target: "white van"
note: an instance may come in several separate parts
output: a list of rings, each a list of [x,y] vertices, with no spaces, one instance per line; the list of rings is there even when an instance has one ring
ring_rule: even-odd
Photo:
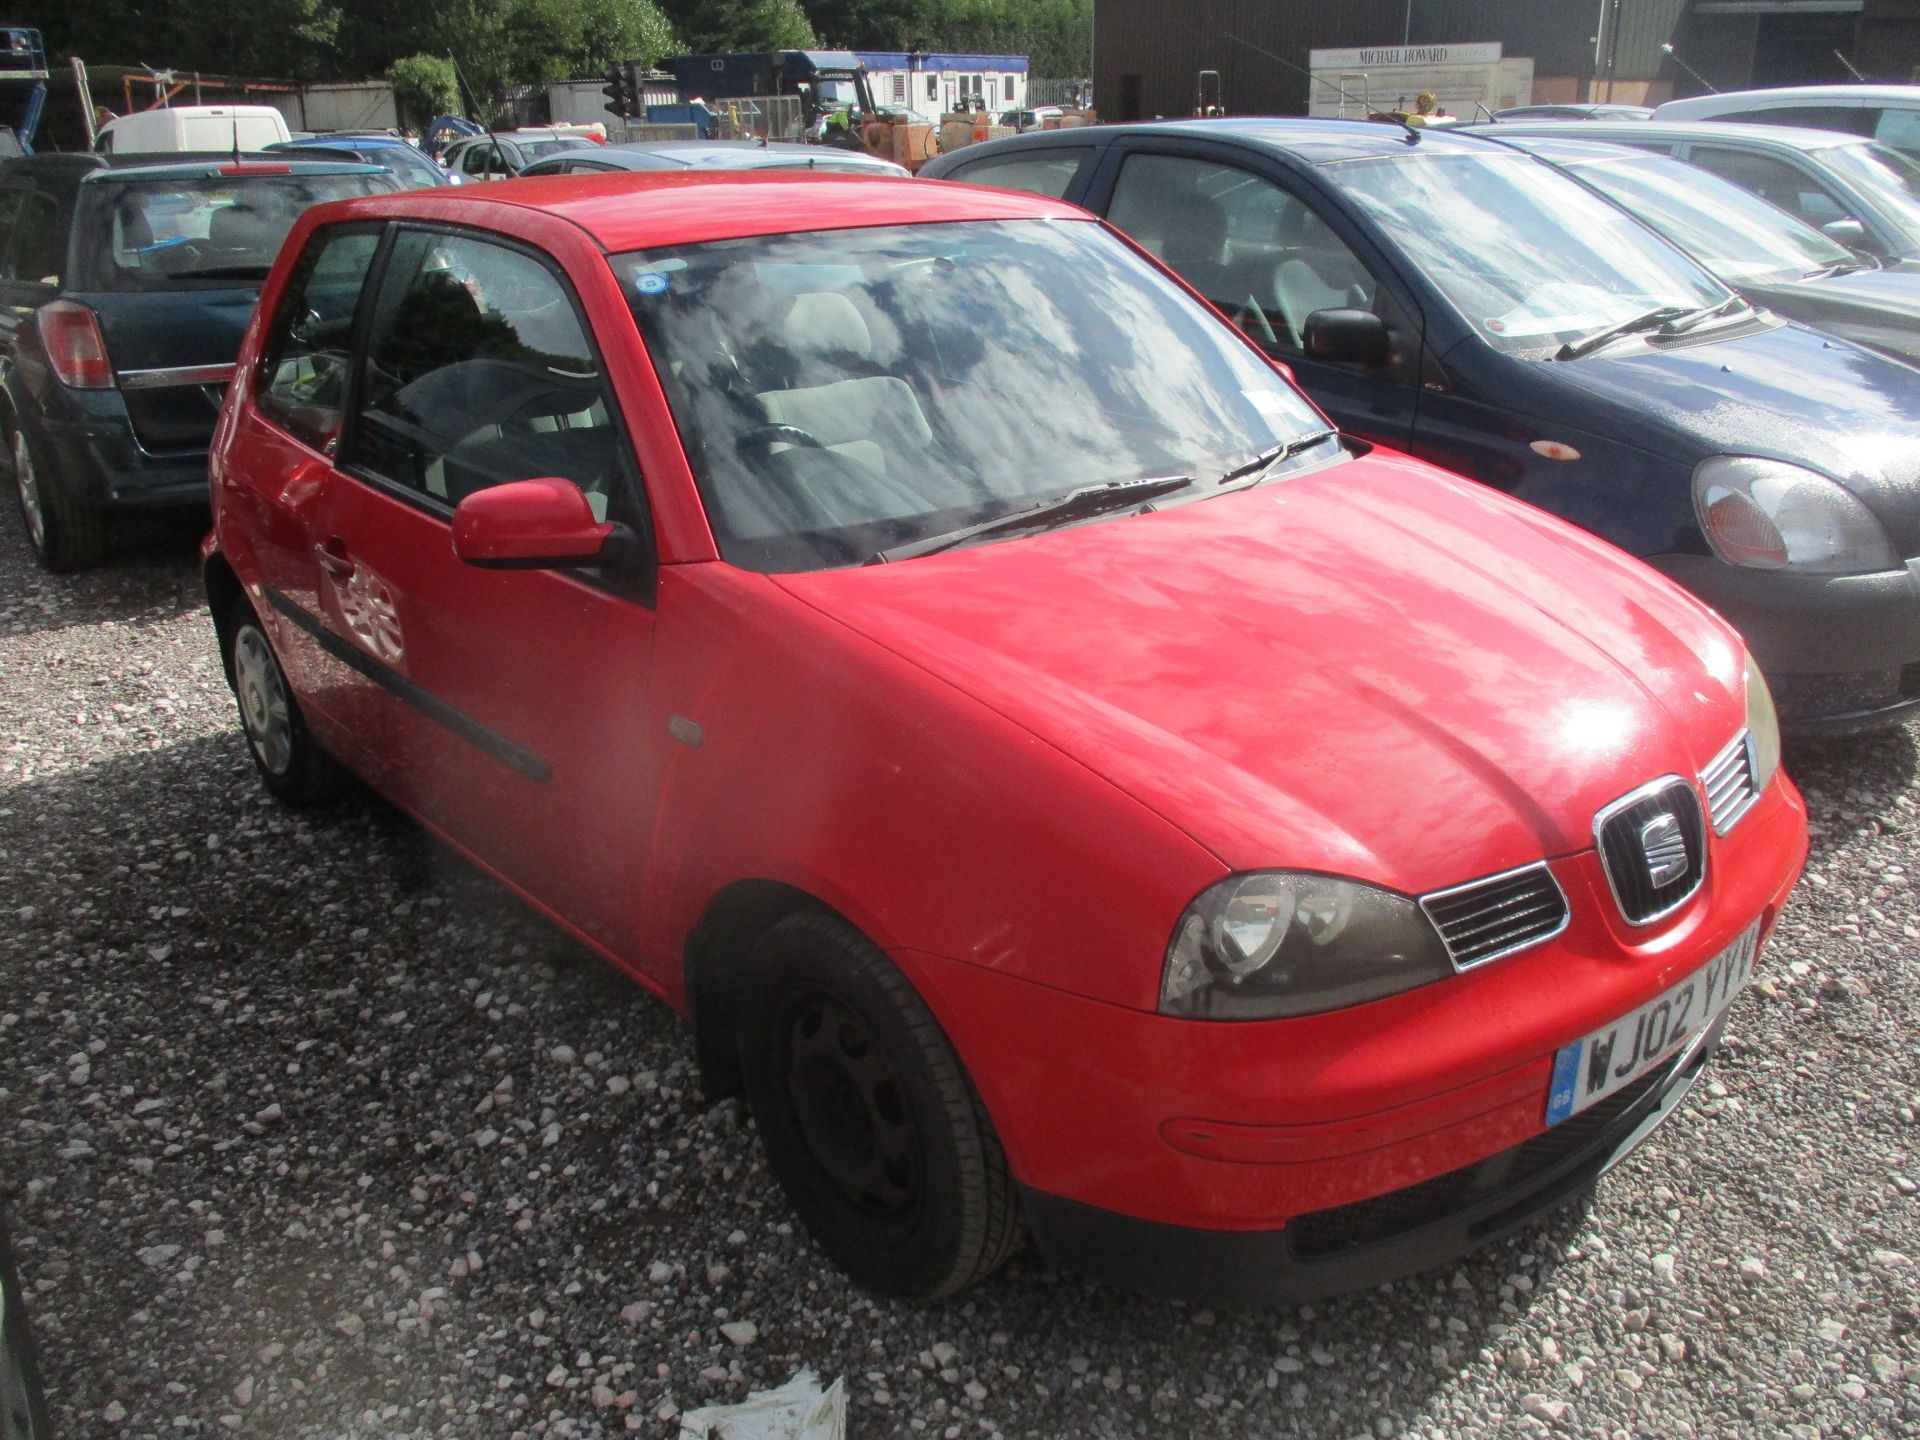
[[[106,153],[256,151],[291,138],[285,118],[276,108],[264,105],[197,105],[160,108],[139,112],[109,121],[100,128],[95,149]]]

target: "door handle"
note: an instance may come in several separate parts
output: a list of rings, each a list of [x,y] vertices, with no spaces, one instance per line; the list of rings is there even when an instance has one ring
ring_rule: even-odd
[[[347,580],[354,573],[355,565],[346,552],[344,544],[338,537],[332,537],[327,540],[313,544],[312,552],[321,569],[337,580]]]

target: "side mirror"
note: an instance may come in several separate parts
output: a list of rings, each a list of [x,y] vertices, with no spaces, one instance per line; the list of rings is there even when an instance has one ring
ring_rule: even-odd
[[[596,519],[585,493],[570,480],[549,477],[500,484],[467,495],[454,509],[451,540],[457,558],[483,568],[559,568],[596,562],[617,526]]]
[[[1388,334],[1384,321],[1372,312],[1349,308],[1330,308],[1311,312],[1304,322],[1303,348],[1308,357],[1315,360],[1377,364],[1387,360],[1390,348]]]
[[[1820,228],[1828,237],[1854,251],[1866,250],[1871,247],[1871,241],[1863,222],[1853,218],[1843,218],[1825,223]]]

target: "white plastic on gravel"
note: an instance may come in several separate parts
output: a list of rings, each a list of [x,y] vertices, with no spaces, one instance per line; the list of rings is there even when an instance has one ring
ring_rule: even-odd
[[[682,1410],[739,1401],[806,1368],[845,1379],[852,1436],[995,1436],[1862,1436],[1920,1432],[1920,852],[1920,765],[1912,732],[1792,754],[1814,814],[1809,880],[1732,1016],[1732,1040],[1685,1111],[1602,1186],[1595,1204],[1434,1275],[1337,1302],[1263,1313],[1214,1313],[1096,1289],[1023,1257],[990,1284],[950,1304],[915,1310],[857,1293],[799,1235],[737,1106],[704,1100],[681,1024],[366,796],[300,817],[262,795],[238,738],[183,533],[84,577],[41,576],[9,526],[0,535],[0,1197],[11,1218],[62,1436],[674,1436]]]

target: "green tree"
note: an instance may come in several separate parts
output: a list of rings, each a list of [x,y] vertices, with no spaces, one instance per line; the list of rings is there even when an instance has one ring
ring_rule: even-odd
[[[813,26],[797,0],[665,0],[665,10],[690,54],[810,48],[818,43]]]
[[[386,72],[403,116],[419,127],[423,127],[436,116],[447,113],[458,113],[461,107],[455,70],[452,62],[443,57],[425,54],[415,54],[396,60]]]

